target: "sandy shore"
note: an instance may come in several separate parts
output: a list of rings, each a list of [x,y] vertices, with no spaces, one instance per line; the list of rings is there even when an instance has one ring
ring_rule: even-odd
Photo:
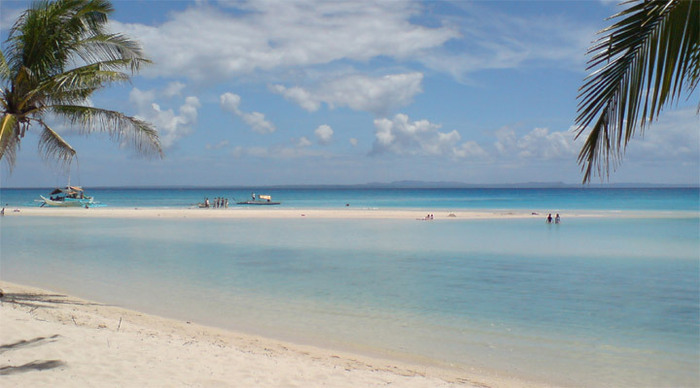
[[[524,218],[545,219],[548,213],[556,214],[557,210],[460,210],[404,209],[365,209],[351,208],[329,209],[295,209],[275,207],[236,207],[223,209],[177,208],[118,208],[114,207],[76,208],[21,207],[5,209],[5,216],[39,216],[84,217],[141,218],[187,218],[204,219],[208,218],[271,219],[310,218],[321,219],[395,219],[422,220],[429,214],[433,215],[435,220],[494,219],[499,218],[513,219]],[[570,218],[593,217],[697,217],[699,212],[667,211],[609,211],[579,210],[562,213],[563,220]]]
[[[186,386],[207,387],[373,387],[389,385],[403,387],[439,387],[540,386],[510,379],[420,365],[409,365],[272,340],[179,321],[171,320],[29,287],[3,282],[0,286],[6,294],[0,300],[0,386],[63,387],[91,386],[98,387]]]

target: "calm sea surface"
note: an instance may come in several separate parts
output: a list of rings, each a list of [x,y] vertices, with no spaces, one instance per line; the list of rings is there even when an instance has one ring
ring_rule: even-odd
[[[92,196],[104,206],[117,207],[163,207],[178,208],[195,206],[206,198],[212,199],[218,197],[228,198],[231,205],[237,200],[248,200],[252,192],[271,195],[273,199],[281,202],[281,207],[292,208],[330,208],[348,205],[359,208],[423,208],[446,209],[541,209],[564,210],[584,209],[611,210],[698,210],[700,194],[698,188],[599,189],[595,188],[525,189],[506,188],[442,189],[361,189],[339,188],[271,189],[259,191],[254,188],[201,188],[161,189],[87,188],[87,194]],[[15,206],[36,206],[40,195],[46,196],[52,189],[14,189],[0,188],[0,202]]]
[[[700,224],[697,189],[607,190],[483,190],[353,191],[281,191],[272,195],[284,202],[283,206],[310,207],[314,195],[324,208],[347,202],[362,207],[424,207],[441,200],[437,208],[536,208],[632,210],[682,210],[687,215],[676,218],[565,218],[561,225],[546,225],[540,219],[442,220],[427,222],[399,220],[231,219],[115,219],[7,216],[0,219],[0,277],[4,280],[48,288],[156,314],[278,338],[382,356],[449,364],[468,370],[474,367],[563,385],[633,387],[698,386],[700,382]],[[159,199],[155,193],[139,195],[150,199],[137,206],[176,206],[176,199],[227,196],[203,189]],[[127,206],[124,189],[110,195],[107,189],[98,195],[112,206]]]

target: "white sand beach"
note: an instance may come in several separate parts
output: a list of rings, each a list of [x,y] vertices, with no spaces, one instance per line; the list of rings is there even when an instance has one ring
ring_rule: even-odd
[[[482,375],[477,371],[468,372],[444,369],[423,365],[410,365],[282,342],[154,316],[39,289],[3,282],[0,286],[5,292],[0,304],[0,382],[2,386],[61,387],[93,386],[98,387],[189,386],[206,387],[375,387],[391,385],[401,387],[465,387],[544,386],[512,379]]]
[[[195,208],[157,208],[153,207],[137,208],[99,207],[86,209],[75,207],[58,208],[40,207],[18,207],[5,209],[5,216],[79,217],[132,218],[198,218],[280,219],[303,218],[330,219],[391,219],[424,220],[428,214],[432,214],[435,220],[451,220],[509,218],[540,218],[544,220],[548,213],[556,214],[557,210],[472,210],[394,209],[326,208],[304,209],[269,207],[241,207],[213,209]],[[562,218],[599,217],[652,217],[656,218],[671,217],[697,217],[697,212],[677,211],[608,211],[579,210],[562,213]]]

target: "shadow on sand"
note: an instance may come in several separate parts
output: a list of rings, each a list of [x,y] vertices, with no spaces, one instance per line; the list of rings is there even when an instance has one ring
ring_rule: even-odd
[[[73,300],[69,300],[65,295],[55,294],[21,293],[4,293],[0,301],[4,304],[6,303],[29,308],[30,312],[40,308],[55,308],[51,305],[93,305],[94,303],[77,302]],[[65,362],[61,360],[35,360],[22,365],[6,365],[0,366],[0,376],[4,376],[37,371],[43,371],[65,366]],[[20,351],[30,348],[45,345],[57,341],[61,337],[57,334],[49,337],[38,337],[27,340],[22,340],[12,343],[0,345],[0,354],[4,355],[9,352]]]
[[[23,293],[5,293],[0,300],[4,303],[8,303],[35,309],[38,308],[54,308],[51,304],[70,305],[98,305],[97,303],[83,302],[68,299],[67,295],[55,294]]]
[[[10,375],[19,373],[23,373],[33,371],[42,371],[56,368],[65,365],[64,361],[58,360],[38,360],[19,366],[6,366],[0,367],[0,376]]]

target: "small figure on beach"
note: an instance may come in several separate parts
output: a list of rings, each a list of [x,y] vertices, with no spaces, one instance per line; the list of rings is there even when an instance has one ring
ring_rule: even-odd
[[[257,200],[256,199],[256,197],[255,193],[252,193],[251,196],[253,201]]]
[[[546,223],[550,223],[551,225],[552,221],[552,217],[551,213],[549,213],[546,219]]]
[[[9,206],[7,205],[9,204],[4,204],[6,205],[2,207],[2,210],[0,210],[0,216],[4,216],[5,212],[5,207]]]
[[[561,219],[560,220],[560,215],[557,213],[555,217],[555,223],[558,224],[560,223]]]
[[[205,198],[204,205],[205,208],[209,208],[210,206],[209,199],[207,198],[209,197]]]

